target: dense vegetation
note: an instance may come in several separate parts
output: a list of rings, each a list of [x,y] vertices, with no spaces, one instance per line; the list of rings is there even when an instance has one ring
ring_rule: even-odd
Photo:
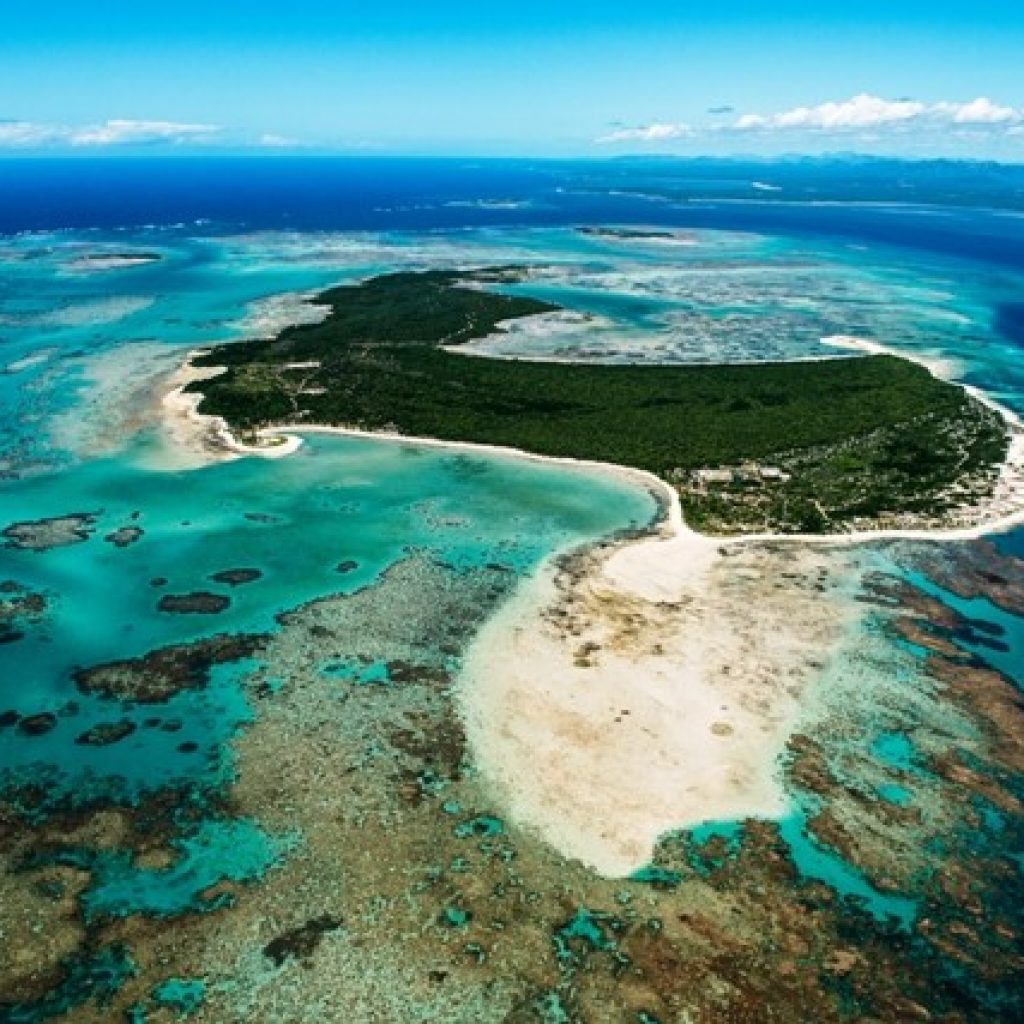
[[[853,521],[899,512],[942,513],[957,486],[959,501],[986,492],[1007,445],[1003,421],[959,388],[941,381],[916,364],[886,356],[799,363],[701,367],[573,365],[471,357],[442,349],[493,332],[503,320],[551,311],[553,307],[529,298],[497,294],[484,286],[519,279],[517,267],[503,267],[470,272],[397,273],[328,291],[318,299],[332,310],[324,323],[287,329],[274,339],[221,346],[196,363],[228,366],[226,374],[193,386],[206,394],[200,411],[220,415],[242,432],[275,423],[305,421],[518,447],[543,454],[614,462],[648,469],[677,483],[691,519],[709,528],[834,529]],[[749,466],[732,483],[710,487],[691,472],[706,467],[738,467],[751,462],[784,469],[791,479],[765,483]]]

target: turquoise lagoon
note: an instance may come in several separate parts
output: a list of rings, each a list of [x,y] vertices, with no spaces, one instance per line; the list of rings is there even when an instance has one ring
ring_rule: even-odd
[[[77,512],[101,512],[94,537],[87,543],[38,554],[0,549],[1,574],[51,596],[53,611],[44,626],[0,652],[2,704],[23,713],[55,709],[70,698],[71,670],[220,632],[271,630],[276,614],[323,594],[350,591],[367,584],[411,548],[445,551],[448,558],[502,560],[524,573],[551,551],[650,519],[650,500],[602,477],[509,459],[453,454],[387,442],[310,436],[297,457],[273,462],[246,460],[180,472],[148,470],[158,445],[146,417],[157,381],[194,346],[274,331],[296,313],[287,298],[390,269],[517,262],[535,267],[532,281],[518,287],[594,319],[497,337],[477,346],[493,354],[668,362],[834,356],[819,340],[833,334],[862,335],[944,363],[948,372],[1024,412],[1024,371],[1017,346],[993,330],[993,309],[1013,294],[1021,276],[946,256],[851,242],[704,230],[678,232],[677,242],[599,237],[562,227],[465,229],[412,233],[264,232],[224,235],[181,228],[22,234],[0,242],[0,401],[7,413],[0,428],[0,499],[5,523]],[[38,762],[134,777],[139,771],[137,749],[173,751],[185,736],[146,735],[107,749],[73,748],[66,741],[107,711],[78,697],[79,713],[46,736],[5,742],[2,763],[10,770]],[[220,678],[206,694],[176,697],[190,738],[208,752],[248,715]],[[213,589],[212,573],[239,566],[259,568],[264,577],[252,585],[225,589],[232,605],[217,617],[158,613],[159,594]],[[82,256],[133,252],[158,254],[159,262],[91,271]],[[121,550],[100,539],[117,527],[135,524],[145,530],[141,542]],[[182,770],[181,757],[167,754],[146,767],[153,783]],[[1019,654],[1000,657],[1000,668],[1016,670]],[[347,560],[358,566],[342,579],[335,567]],[[159,592],[149,582],[162,576],[169,583]]]
[[[203,690],[181,692],[157,710],[175,731],[147,725],[154,709],[78,693],[74,670],[221,633],[274,632],[278,615],[319,597],[357,592],[413,553],[456,566],[498,565],[525,576],[550,554],[650,523],[657,510],[647,491],[605,475],[527,460],[370,439],[309,434],[298,454],[281,460],[243,459],[186,470],[158,468],[161,445],[152,410],[159,382],[193,346],[276,330],[297,307],[274,300],[394,268],[521,262],[536,267],[533,280],[517,287],[588,317],[514,332],[476,346],[494,355],[678,362],[834,357],[820,338],[837,334],[867,337],[942,362],[950,376],[984,388],[1024,413],[1024,366],[1018,346],[995,330],[993,310],[1024,284],[1023,276],[954,257],[843,241],[699,230],[675,244],[584,236],[568,227],[394,233],[264,233],[220,235],[183,228],[22,235],[0,241],[0,525],[78,513],[97,515],[89,540],[41,552],[0,548],[0,575],[45,596],[48,612],[20,641],[0,646],[0,712],[56,715],[56,725],[43,735],[0,732],[0,783],[7,787],[45,780],[52,803],[131,802],[170,785],[209,794],[231,788],[231,739],[259,713],[246,696],[245,677],[259,668],[252,661],[218,667]],[[155,872],[105,854],[84,904],[99,913],[169,915],[195,907],[198,893],[222,878],[253,881],[302,842],[301,834],[265,834],[258,823],[212,813],[181,826],[176,866]],[[917,907],[909,900],[876,892],[857,871],[810,840],[801,809],[780,824],[799,871],[904,926],[913,921]],[[981,601],[960,610],[999,624],[1008,647],[991,658],[1007,675],[1024,680],[1021,622]],[[231,600],[219,615],[169,614],[157,608],[161,595],[212,591]],[[904,736],[882,732],[868,742],[881,770],[914,771],[914,748]],[[108,270],[82,269],[82,254],[134,250],[160,254],[159,262]],[[111,746],[84,746],[74,740],[96,724],[127,719],[137,728]],[[260,570],[256,581],[231,588],[211,578],[236,567]],[[141,539],[122,549],[103,539],[125,525],[142,528]],[[907,791],[890,779],[876,787],[880,797],[902,807]],[[386,683],[386,669],[374,664],[362,669],[362,684]]]
[[[191,642],[209,634],[273,631],[276,615],[323,595],[355,592],[412,552],[421,552],[454,565],[498,563],[524,574],[551,552],[626,528],[641,528],[655,516],[655,504],[647,493],[609,478],[520,459],[479,456],[377,440],[308,435],[298,454],[280,461],[246,459],[184,472],[146,471],[132,462],[144,438],[116,458],[97,459],[5,484],[4,509],[9,521],[37,520],[69,512],[99,512],[95,533],[88,541],[42,552],[2,550],[0,574],[47,596],[52,608],[44,623],[19,642],[0,647],[0,705],[25,715],[55,712],[60,723],[45,736],[8,736],[0,756],[2,770],[24,772],[41,763],[61,767],[72,792],[81,784],[81,773],[119,776],[133,788],[158,786],[202,768],[206,758],[249,714],[228,670],[220,666],[209,689],[179,695],[160,711],[184,722],[174,735],[145,729],[111,747],[81,748],[73,737],[112,714],[108,701],[78,695],[70,678],[74,669],[144,654],[156,648]],[[228,596],[231,606],[215,616],[160,612],[161,595],[209,591]],[[210,580],[215,573],[239,567],[259,569],[262,578],[233,588]],[[121,549],[102,538],[126,523],[145,531],[138,542]],[[201,746],[192,758],[176,752],[183,740]],[[144,707],[133,714],[141,722],[150,715]],[[60,717],[73,700],[75,713]]]

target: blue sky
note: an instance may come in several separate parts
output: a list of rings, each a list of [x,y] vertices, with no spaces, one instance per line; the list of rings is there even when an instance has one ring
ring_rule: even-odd
[[[592,155],[632,152],[763,153],[843,151],[1024,158],[1024,10],[1007,0],[952,3],[890,0],[718,2],[719,11],[686,2],[580,0],[383,3],[249,1],[245,4],[190,0],[51,0],[45,3],[7,3],[0,21],[0,154],[40,152],[101,153],[220,151]]]

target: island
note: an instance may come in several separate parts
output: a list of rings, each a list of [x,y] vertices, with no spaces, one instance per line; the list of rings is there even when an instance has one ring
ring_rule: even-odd
[[[191,364],[205,375],[185,389],[201,395],[199,414],[221,417],[236,436],[255,442],[261,432],[276,426],[324,425],[518,449],[539,455],[602,462],[648,471],[678,490],[687,523],[706,533],[837,533],[891,527],[959,525],[993,493],[1010,444],[1007,422],[998,410],[914,362],[883,353],[800,362],[703,366],[606,365],[479,357],[461,352],[458,346],[501,330],[508,321],[560,312],[559,308],[509,288],[529,278],[526,267],[501,266],[466,270],[433,270],[390,273],[325,291],[314,300],[329,310],[322,322],[287,328],[273,338],[224,344],[195,356]]]
[[[76,271],[103,271],[125,269],[157,263],[163,259],[162,254],[152,251],[115,251],[107,252],[86,253],[78,257],[69,264],[70,269]]]
[[[582,235],[610,241],[616,241],[627,242],[632,241],[683,244],[696,244],[693,234],[687,231],[606,226],[584,226],[578,228],[577,232]]]

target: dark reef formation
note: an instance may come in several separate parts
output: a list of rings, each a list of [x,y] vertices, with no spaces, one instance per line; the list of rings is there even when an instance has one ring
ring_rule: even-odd
[[[324,914],[310,920],[298,927],[285,932],[265,945],[264,955],[279,967],[289,959],[293,958],[307,962],[319,945],[325,935],[344,927],[342,918],[328,914]]]
[[[209,681],[211,671],[215,666],[254,657],[264,648],[268,640],[266,636],[255,634],[228,635],[221,634],[193,643],[160,648],[140,658],[112,662],[77,671],[74,675],[75,684],[82,693],[133,703],[164,703],[180,691],[202,689]]]
[[[209,577],[212,581],[234,587],[254,582],[262,578],[263,574],[261,570],[253,568],[234,568],[216,572]]]
[[[63,1016],[85,1024],[183,1015],[218,1022],[288,1019],[316,1006],[323,1020],[425,1020],[547,1024],[551,1021],[728,1024],[937,1021],[943,1024],[1011,1024],[1024,1016],[1024,881],[1012,854],[1024,842],[1024,707],[1017,685],[978,654],[978,640],[999,639],[991,624],[894,575],[868,577],[861,597],[880,629],[903,644],[915,672],[862,708],[854,701],[792,738],[783,766],[802,821],[745,821],[664,836],[649,866],[627,879],[602,879],[499,817],[472,765],[452,698],[453,672],[464,646],[516,580],[500,562],[471,571],[413,554],[368,586],[283,613],[272,636],[217,636],[76,673],[81,691],[131,707],[204,690],[216,664],[248,665],[243,688],[256,713],[233,740],[230,773],[138,796],[55,800],[56,780],[4,791],[0,800],[0,852],[13,882],[0,892],[0,923],[22,954],[0,964],[0,1019],[36,1022]],[[252,851],[237,839],[209,877],[188,846],[209,822],[257,822],[270,834],[302,837],[258,879],[245,868]],[[970,545],[948,550],[927,577],[956,579],[1015,616],[1024,612],[1007,589],[1024,565]],[[95,911],[115,868],[133,881],[127,890],[144,902],[196,871],[196,892],[176,910]],[[925,546],[893,546],[899,564],[920,568],[937,555]],[[115,743],[129,716],[89,729],[93,741]],[[157,734],[182,724],[170,709],[138,725]],[[202,748],[190,737],[174,748],[186,766]],[[972,576],[975,561],[994,577]]]
[[[5,538],[7,547],[40,552],[54,548],[87,541],[94,531],[100,513],[70,513],[70,514],[30,521],[12,523],[0,532],[0,536]]]
[[[104,540],[119,548],[126,548],[139,541],[144,536],[144,530],[137,526],[131,525],[121,527],[104,537]]]
[[[75,740],[76,744],[87,746],[108,746],[119,742],[135,732],[137,725],[129,719],[123,719],[117,722],[101,723],[94,726],[79,735]]]
[[[207,591],[194,591],[186,594],[170,594],[162,596],[157,605],[159,611],[171,614],[218,614],[230,607],[231,601],[229,597]]]
[[[47,613],[48,601],[44,594],[34,591],[14,580],[0,581],[0,644],[13,643],[24,638],[28,629],[43,622]]]

